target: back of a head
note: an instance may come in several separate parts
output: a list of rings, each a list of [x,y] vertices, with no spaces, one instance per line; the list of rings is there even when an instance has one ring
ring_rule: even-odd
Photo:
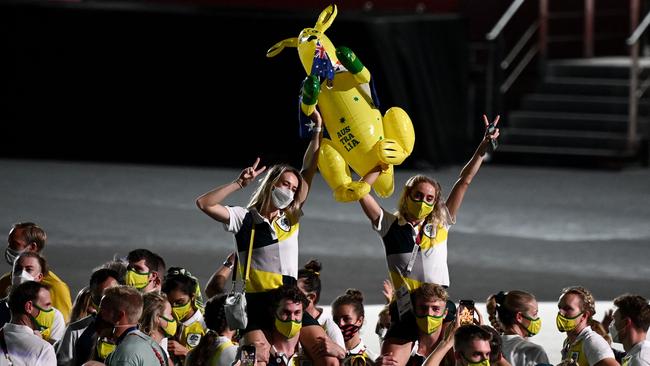
[[[107,279],[112,278],[119,283],[121,278],[119,277],[119,273],[112,269],[108,268],[101,268],[94,270],[90,277],[89,286],[91,289],[105,282]]]
[[[27,244],[35,243],[37,248],[37,252],[41,252],[44,248],[47,240],[47,236],[44,230],[36,224],[32,222],[21,222],[13,225],[13,230],[18,229],[22,229],[24,238]]]
[[[454,336],[454,346],[455,350],[463,352],[469,347],[473,340],[484,340],[490,342],[492,341],[492,333],[487,330],[482,328],[481,326],[471,324],[469,325],[463,325],[459,327]]]
[[[137,324],[141,317],[143,308],[143,301],[142,294],[136,289],[132,287],[123,285],[109,288],[105,290],[104,296],[101,301],[101,307],[111,309],[113,312],[124,311],[127,317],[129,323]]]
[[[356,289],[350,288],[346,290],[345,294],[338,296],[332,303],[331,308],[334,309],[340,306],[345,305],[351,305],[354,309],[357,316],[365,318],[365,313],[363,303],[363,296],[362,292]]]
[[[16,315],[25,313],[24,305],[31,300],[34,304],[38,297],[39,292],[43,289],[49,290],[48,286],[38,282],[32,281],[28,281],[12,288],[8,300],[8,305],[11,313]]]
[[[501,358],[503,342],[501,337],[498,331],[492,327],[488,325],[480,325],[481,329],[482,328],[491,334],[490,347],[491,351],[490,356],[490,362],[493,364],[497,362]]]
[[[204,312],[204,319],[206,324],[208,328],[220,334],[225,331],[229,327],[226,320],[224,307],[227,296],[226,294],[221,294],[213,297],[208,300],[205,307]]]
[[[167,299],[164,294],[153,292],[143,294],[143,308],[139,323],[141,331],[149,335],[156,329],[159,323],[159,317],[164,314],[165,306]]]
[[[315,303],[319,303],[318,302],[320,298],[321,288],[320,272],[322,268],[322,266],[320,262],[312,258],[303,268],[298,271],[298,280],[303,280],[303,286],[304,290],[308,293],[316,293],[316,298]]]
[[[125,284],[125,280],[127,269],[128,263],[123,260],[117,259],[105,263],[100,267],[95,270],[103,268],[109,269],[115,271],[119,277],[117,279],[120,284]]]
[[[648,331],[650,324],[650,305],[647,299],[638,295],[626,294],[618,297],[614,300],[614,304],[618,309],[621,319],[628,318],[630,319],[635,328],[644,332]]]
[[[525,313],[529,310],[529,306],[531,302],[536,300],[534,296],[527,292],[519,290],[511,290],[513,291],[506,292],[502,291],[489,297],[486,302],[489,318],[491,323],[497,330],[502,331],[501,325],[508,327],[516,324],[516,313]]]

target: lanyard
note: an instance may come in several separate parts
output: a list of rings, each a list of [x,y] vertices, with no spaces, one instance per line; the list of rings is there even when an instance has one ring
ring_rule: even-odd
[[[417,226],[418,230],[418,232],[415,239],[415,243],[413,247],[411,255],[407,265],[406,272],[402,276],[407,277],[411,272],[413,268],[420,246],[424,229],[424,221]]]

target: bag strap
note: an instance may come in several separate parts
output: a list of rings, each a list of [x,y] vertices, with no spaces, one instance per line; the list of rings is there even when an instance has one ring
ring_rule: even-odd
[[[255,233],[255,225],[253,222],[251,233],[249,246],[247,262],[246,263],[246,268],[243,280],[244,282],[244,286],[249,279],[250,269],[250,264],[252,256],[253,245]]]

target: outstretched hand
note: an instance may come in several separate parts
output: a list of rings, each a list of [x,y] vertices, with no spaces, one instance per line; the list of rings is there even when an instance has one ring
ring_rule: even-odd
[[[483,118],[483,120],[486,128],[485,137],[489,139],[494,139],[498,138],[499,134],[499,129],[495,127],[498,125],[500,119],[500,115],[497,115],[497,116],[491,124],[488,119],[488,118],[484,113]],[[490,125],[494,126],[494,129],[490,129]]]
[[[239,184],[243,187],[245,187],[251,182],[260,174],[266,170],[266,166],[262,166],[259,170],[257,167],[261,159],[258,157],[252,166],[244,169],[240,174],[237,180],[238,184]]]

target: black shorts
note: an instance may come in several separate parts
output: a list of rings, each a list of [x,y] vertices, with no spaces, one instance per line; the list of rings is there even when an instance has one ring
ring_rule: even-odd
[[[271,331],[274,327],[275,315],[272,308],[274,300],[273,290],[270,291],[257,293],[246,293],[248,324],[245,330],[241,332],[242,335],[250,331],[257,330]],[[303,310],[302,327],[320,325],[312,316]]]

